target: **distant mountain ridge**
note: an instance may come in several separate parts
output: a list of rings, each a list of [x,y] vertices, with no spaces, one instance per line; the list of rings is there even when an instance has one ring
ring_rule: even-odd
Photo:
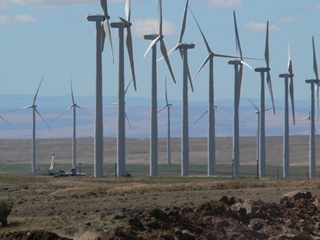
[[[39,95],[37,99],[38,110],[50,126],[49,130],[41,119],[37,117],[37,138],[72,138],[72,112],[70,111],[54,121],[52,120],[55,118],[70,106],[72,101],[70,95],[60,96],[45,96]],[[10,127],[5,122],[0,123],[0,138],[4,139],[21,138],[31,138],[31,109],[16,110],[25,106],[31,105],[33,100],[33,95],[16,95],[2,94],[0,97],[0,115],[10,123]],[[126,126],[126,136],[132,138],[149,138],[150,125],[149,121],[150,115],[150,99],[141,97],[126,97],[126,112],[132,127]],[[94,96],[75,96],[75,102],[86,110],[77,109],[77,137],[92,137],[94,132]],[[215,100],[215,105],[218,107],[216,111],[216,136],[232,136],[233,120],[233,99]],[[208,127],[208,119],[205,115],[198,123],[194,123],[207,109],[208,101],[189,101],[189,125],[190,137],[207,137]],[[240,104],[240,136],[255,136],[257,131],[257,118],[254,107],[243,97]],[[103,96],[104,133],[104,137],[116,137],[117,133],[116,129],[117,119],[117,100],[117,96]],[[292,126],[292,115],[290,106],[290,135],[304,135],[309,134],[309,122],[306,118],[310,108],[310,100],[295,100],[296,114],[296,126]],[[276,116],[270,111],[266,112],[266,135],[282,135],[283,131],[283,100],[276,100]],[[168,99],[173,106],[171,113],[171,123],[172,137],[181,137],[181,129],[180,125],[181,119],[181,101]],[[167,122],[166,111],[163,111],[158,115],[159,137],[166,137]],[[160,98],[157,103],[159,109],[165,105],[165,100]],[[259,99],[250,99],[258,106],[259,106]],[[266,109],[271,104],[266,99]]]

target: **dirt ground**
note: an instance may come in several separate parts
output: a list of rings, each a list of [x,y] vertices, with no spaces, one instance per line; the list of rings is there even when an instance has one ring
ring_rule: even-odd
[[[45,163],[49,166],[52,154],[56,154],[56,162],[68,163],[72,163],[72,139],[37,139],[37,163]],[[31,139],[9,140],[0,139],[0,164],[17,163],[30,163],[31,159]],[[150,154],[150,139],[132,139],[128,138],[126,141],[126,155],[127,163],[134,164],[138,163],[149,164]],[[308,165],[309,153],[309,136],[290,136],[290,165]],[[266,137],[266,162],[271,165],[282,165],[283,160],[283,138],[280,136]],[[240,137],[240,164],[256,164],[257,155],[256,137]],[[190,163],[203,164],[207,164],[207,138],[190,138],[189,144],[190,150]],[[232,160],[232,137],[216,137],[216,164],[231,164]],[[77,163],[93,163],[94,138],[79,138],[77,141]],[[104,164],[116,163],[117,146],[116,139],[107,137],[104,141]],[[171,144],[171,156],[173,164],[180,164],[181,156],[180,138],[173,138]],[[166,139],[159,139],[158,149],[159,151],[159,164],[167,163],[167,156]],[[318,157],[320,154],[320,149],[315,150]]]
[[[270,203],[278,203],[283,194],[297,190],[310,191],[313,196],[320,196],[320,180],[282,180],[278,181],[270,180],[241,179],[229,180],[206,178],[125,178],[94,179],[90,177],[71,177],[57,178],[46,176],[18,176],[8,175],[1,176],[0,193],[1,199],[12,199],[14,204],[9,218],[7,227],[0,227],[0,233],[37,230],[44,230],[75,239],[93,239],[107,230],[111,230],[128,223],[128,218],[139,212],[144,212],[154,209],[168,209],[186,207],[194,207],[212,200],[218,200],[225,196],[243,199],[249,199],[253,201],[260,200]],[[87,238],[83,237],[86,233]]]
[[[167,214],[173,209],[190,208],[195,210],[211,201],[218,201],[224,196],[253,201],[262,201],[270,204],[279,202],[284,193],[299,190],[312,193],[313,198],[320,196],[320,179],[308,180],[284,180],[245,178],[237,179],[218,177],[175,177],[117,178],[111,177],[99,179],[95,179],[91,176],[79,177],[55,177],[26,174],[2,173],[0,177],[0,199],[9,199],[13,201],[13,207],[8,219],[8,226],[4,227],[0,225],[0,234],[23,231],[31,233],[30,231],[43,230],[57,234],[63,237],[81,240],[95,239],[113,231],[114,236],[119,226],[131,227],[130,220],[138,216],[138,221],[148,221],[148,212],[161,210]],[[0,140],[1,151],[0,164],[9,163],[30,163],[30,153],[26,154],[30,149],[30,140]],[[59,159],[65,162],[71,161],[71,139],[39,139],[38,144],[39,163],[50,163],[51,153],[58,153]],[[148,152],[149,148],[148,139],[127,139],[127,156],[131,163],[143,163],[148,164],[149,160]],[[299,136],[291,139],[291,165],[308,165],[308,136]],[[269,163],[281,165],[282,149],[282,137],[272,137],[267,139],[268,155]],[[255,164],[255,138],[241,138],[241,156],[242,164]],[[206,163],[206,139],[190,139],[190,160]],[[93,139],[78,139],[78,161],[90,163],[93,158]],[[231,156],[231,138],[217,138],[217,156],[218,162],[228,161]],[[106,139],[105,144],[105,161],[115,161],[116,145],[114,139]],[[180,156],[179,141],[175,138],[173,146],[173,161],[179,164]],[[165,140],[161,138],[159,148],[159,156],[160,162],[165,163]],[[3,239],[15,239],[25,240],[22,238],[9,238],[7,234]],[[125,239],[108,236],[104,239]],[[180,235],[179,231],[171,233]],[[185,237],[179,238],[174,239],[190,239]],[[145,229],[153,230],[144,225]],[[228,206],[223,209],[228,212]],[[218,238],[202,238],[206,239],[220,239]],[[239,237],[233,239],[247,239]],[[318,205],[312,207],[319,209]],[[147,237],[139,239],[151,239]]]

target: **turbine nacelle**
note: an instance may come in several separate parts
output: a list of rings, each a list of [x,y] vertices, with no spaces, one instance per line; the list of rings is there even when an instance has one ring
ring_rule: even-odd
[[[179,49],[193,49],[195,46],[195,44],[191,43],[192,44],[184,43],[180,43],[178,46]]]
[[[286,73],[282,74],[279,74],[279,77],[282,78],[290,78],[294,76],[294,74]]]
[[[87,15],[87,20],[90,21],[98,22],[102,22],[107,18],[103,15],[99,14],[94,14],[96,15]]]

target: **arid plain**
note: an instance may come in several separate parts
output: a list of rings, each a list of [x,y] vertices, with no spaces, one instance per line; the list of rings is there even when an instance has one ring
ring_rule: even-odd
[[[255,200],[261,199],[268,202],[278,202],[284,193],[297,190],[310,191],[315,197],[320,195],[320,182],[317,178],[309,181],[305,175],[298,179],[292,178],[285,180],[281,178],[282,170],[282,137],[267,137],[267,166],[277,166],[280,172],[280,180],[273,175],[257,181],[254,174],[236,179],[232,179],[231,175],[226,176],[206,177],[205,167],[203,172],[196,176],[180,177],[178,172],[173,176],[165,176],[164,172],[158,177],[148,177],[148,170],[142,175],[134,175],[130,178],[114,178],[109,166],[105,171],[106,178],[94,179],[91,175],[84,177],[74,177],[56,178],[42,174],[31,174],[28,170],[21,174],[21,169],[16,172],[7,164],[26,164],[28,167],[31,160],[31,140],[0,140],[0,199],[13,199],[13,208],[8,220],[8,226],[0,228],[0,232],[11,232],[15,231],[41,229],[57,233],[61,236],[65,236],[81,240],[93,239],[107,229],[112,229],[127,222],[126,216],[157,207],[161,209],[179,206],[196,206],[210,200],[217,200],[224,196]],[[56,165],[63,164],[71,167],[71,139],[38,139],[37,144],[37,161],[41,167],[40,172],[44,173],[49,169],[52,153],[57,154]],[[308,136],[291,136],[290,141],[291,166],[300,167],[304,173],[308,171],[309,145]],[[149,139],[127,139],[127,164],[132,165],[149,165]],[[190,164],[205,166],[206,162],[207,149],[206,138],[190,138]],[[256,139],[252,137],[241,137],[240,141],[241,151],[241,165],[253,167],[256,163]],[[232,137],[219,138],[216,142],[217,148],[217,165],[226,165],[231,173],[232,145]],[[93,164],[93,138],[78,138],[77,158],[79,163],[88,164]],[[105,139],[104,156],[105,165],[113,166],[116,161],[116,139]],[[176,138],[172,140],[172,160],[174,165],[179,168],[180,158],[180,140]],[[159,139],[159,161],[161,165],[166,165],[166,139]],[[319,148],[316,154],[320,155]]]

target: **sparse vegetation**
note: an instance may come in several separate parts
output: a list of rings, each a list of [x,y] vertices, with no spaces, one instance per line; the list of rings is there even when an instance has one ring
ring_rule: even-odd
[[[8,220],[7,220],[10,213],[11,213],[12,209],[12,201],[8,199],[9,200],[0,200],[0,222],[2,225],[3,226],[7,226]]]

